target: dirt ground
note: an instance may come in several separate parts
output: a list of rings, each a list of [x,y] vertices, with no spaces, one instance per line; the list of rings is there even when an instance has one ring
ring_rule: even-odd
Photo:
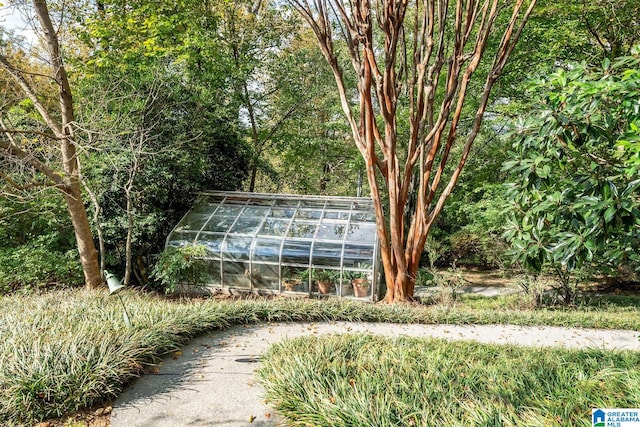
[[[112,408],[111,406],[108,406],[82,412],[58,419],[49,420],[38,423],[33,427],[109,427]]]
[[[461,276],[465,286],[509,287],[518,288],[520,282],[525,278],[525,274],[518,274],[510,273],[500,270],[485,270],[460,268],[454,272],[450,270],[439,270],[438,273],[453,280]],[[602,277],[584,281],[578,284],[579,291],[587,293],[592,292],[602,294],[629,295],[640,295],[640,282],[629,280],[614,279]],[[556,279],[552,276],[540,275],[537,279],[546,282],[550,288]]]
[[[504,272],[499,270],[492,270],[488,271],[484,270],[468,269],[460,269],[459,271],[466,285],[473,286],[504,287],[511,286],[516,286],[518,277],[508,275]],[[440,271],[441,274],[453,276],[459,274],[450,271]]]

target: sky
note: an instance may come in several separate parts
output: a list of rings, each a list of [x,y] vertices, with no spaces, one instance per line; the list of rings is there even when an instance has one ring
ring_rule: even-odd
[[[28,42],[33,43],[37,40],[36,36],[30,26],[25,21],[23,15],[18,11],[16,6],[10,6],[6,5],[0,0],[0,18],[0,26],[8,30],[12,30],[24,37]]]

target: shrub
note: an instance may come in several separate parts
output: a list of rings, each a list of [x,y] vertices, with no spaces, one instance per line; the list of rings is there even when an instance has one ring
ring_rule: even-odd
[[[60,251],[50,248],[40,239],[19,247],[0,249],[0,293],[7,293],[18,290],[27,290],[58,285],[79,285],[83,283],[82,269],[78,257],[78,253],[74,250]]]
[[[208,277],[207,272],[207,262],[201,258],[207,255],[207,250],[205,246],[201,245],[194,245],[179,248],[171,247],[166,248],[160,255],[158,260],[153,269],[151,277],[159,282],[160,287],[167,293],[175,292],[179,285],[186,285],[198,288],[205,285]]]
[[[536,84],[533,90],[545,93],[540,102],[543,108],[532,113],[525,121],[517,124],[510,161],[504,163],[504,168],[511,176],[507,194],[510,201],[510,215],[504,236],[514,248],[508,253],[516,263],[538,272],[546,268],[556,272],[563,291],[570,293],[574,281],[595,273],[619,275],[621,266],[629,279],[629,271],[640,272],[640,255],[637,244],[640,233],[640,180],[637,173],[636,151],[640,137],[640,101],[637,96],[640,85],[640,57],[617,58],[613,64],[606,60],[598,70],[583,64],[568,71],[561,71]]]

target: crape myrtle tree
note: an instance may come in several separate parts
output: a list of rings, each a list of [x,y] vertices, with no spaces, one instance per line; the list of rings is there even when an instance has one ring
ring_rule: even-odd
[[[343,111],[350,126],[354,141],[365,162],[368,181],[374,202],[387,290],[385,302],[410,301],[413,297],[416,274],[427,237],[459,177],[481,125],[491,91],[516,43],[535,4],[535,0],[502,1],[498,0],[430,0],[414,1],[378,0],[353,0],[346,3],[341,0],[290,0],[290,4],[302,15],[316,35],[322,52],[334,75]],[[348,53],[349,61],[357,76],[355,89],[348,86],[339,53],[344,47]],[[473,116],[463,136],[461,124],[466,97],[473,91],[476,97]],[[477,73],[484,56],[491,57],[487,66]],[[456,156],[452,155],[455,143],[463,145]],[[446,167],[453,164],[453,171],[447,174]],[[485,55],[492,44],[491,55]]]
[[[13,61],[16,56],[12,50],[12,45],[3,41],[0,47],[0,70],[10,76],[25,98],[33,107],[35,114],[39,115],[39,121],[26,123],[30,126],[13,126],[4,120],[0,137],[0,156],[7,164],[16,165],[19,169],[32,171],[35,178],[34,182],[18,182],[3,174],[6,181],[19,189],[43,187],[55,187],[64,198],[73,227],[85,281],[87,288],[97,288],[103,283],[98,262],[98,256],[83,199],[81,188],[81,176],[77,142],[75,132],[74,101],[62,54],[57,31],[53,24],[46,1],[42,0],[34,0],[32,4],[38,21],[37,26],[46,45],[46,57],[42,59],[48,65],[48,71],[44,72],[29,66],[28,62],[17,63]],[[48,102],[42,88],[47,86],[42,81],[48,82],[56,88],[57,102]],[[57,151],[50,148],[57,147]]]

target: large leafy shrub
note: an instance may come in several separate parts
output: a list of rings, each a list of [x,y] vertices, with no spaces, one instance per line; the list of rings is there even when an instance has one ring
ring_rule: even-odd
[[[602,273],[617,276],[625,280],[635,280],[640,266],[640,206],[638,164],[637,158],[640,134],[640,56],[618,58],[613,64],[607,60],[597,69],[584,64],[552,74],[547,81],[536,82],[532,90],[543,94],[538,108],[518,124],[513,136],[513,152],[503,168],[511,174],[508,194],[511,209],[505,237],[512,245],[511,256],[513,260],[536,271],[550,266],[565,281],[579,273],[589,274]]]

